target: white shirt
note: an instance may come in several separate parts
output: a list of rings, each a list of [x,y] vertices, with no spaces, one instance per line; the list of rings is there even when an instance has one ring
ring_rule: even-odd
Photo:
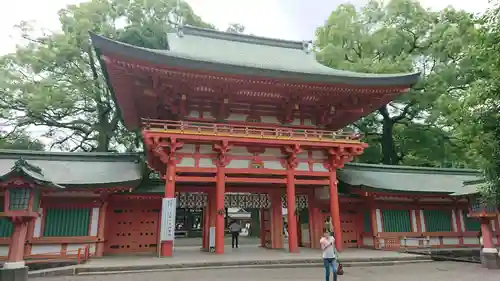
[[[322,251],[322,258],[326,259],[329,258],[336,258],[335,251],[335,245],[334,247],[335,238],[331,236],[328,238],[323,237],[320,239],[320,243]]]

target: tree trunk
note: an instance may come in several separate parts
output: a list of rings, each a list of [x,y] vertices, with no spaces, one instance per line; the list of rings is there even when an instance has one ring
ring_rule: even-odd
[[[382,164],[391,165],[399,165],[399,158],[396,152],[393,135],[394,122],[389,115],[386,107],[382,107],[379,111],[383,117],[382,128],[382,136],[381,140],[382,154]]]

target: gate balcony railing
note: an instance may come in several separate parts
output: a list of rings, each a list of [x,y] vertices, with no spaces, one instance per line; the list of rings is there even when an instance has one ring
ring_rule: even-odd
[[[280,127],[271,127],[231,124],[203,122],[179,121],[143,119],[142,122],[144,128],[148,130],[170,133],[196,135],[234,137],[268,139],[285,140],[295,140],[316,141],[331,142],[340,141],[359,142],[360,136],[359,134],[345,132],[341,130],[335,131]]]

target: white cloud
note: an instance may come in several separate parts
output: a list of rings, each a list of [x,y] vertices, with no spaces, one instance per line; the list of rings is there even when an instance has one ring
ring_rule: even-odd
[[[341,3],[350,2],[358,6],[363,5],[367,0],[242,0],[187,0],[197,14],[205,21],[216,25],[216,27],[223,30],[231,23],[239,23],[245,26],[247,32],[256,35],[275,38],[298,40],[312,40],[315,28],[323,23],[335,7]],[[38,29],[57,30],[59,26],[57,12],[67,5],[85,2],[85,0],[16,0],[12,1],[2,0],[0,4],[0,55],[15,51],[15,46],[22,42],[14,27],[18,23],[22,21],[34,21]],[[488,6],[488,0],[420,0],[424,6],[434,9],[441,9],[450,5],[456,8],[478,13],[483,12]],[[43,126],[29,129],[34,136],[41,136],[46,130]],[[50,141],[44,138],[44,142]]]
[[[244,25],[249,33],[262,36],[277,38],[299,40],[307,40],[312,39],[315,27],[321,24],[338,4],[349,2],[359,6],[365,4],[366,0],[245,0],[186,0],[205,21],[215,24],[220,29],[224,29],[231,23],[239,23]],[[0,1],[0,50],[0,54],[14,51],[20,39],[13,26],[24,20],[36,22],[39,28],[54,30],[58,28],[58,22],[57,11],[67,5],[85,2],[85,0],[16,0],[14,1]],[[483,12],[488,6],[488,0],[420,0],[424,6],[439,10],[450,5],[456,8],[474,12]]]

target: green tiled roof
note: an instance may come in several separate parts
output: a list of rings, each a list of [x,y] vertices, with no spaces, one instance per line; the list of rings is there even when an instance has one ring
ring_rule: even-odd
[[[303,42],[280,40],[240,34],[229,33],[212,30],[185,26],[181,32],[167,34],[168,45],[165,50],[143,48],[111,40],[91,33],[92,42],[98,53],[114,54],[155,64],[177,68],[197,70],[205,70],[231,74],[235,74],[268,77],[298,81],[335,84],[335,83],[370,86],[389,86],[393,85],[410,86],[418,81],[420,73],[390,74],[377,74],[359,73],[332,69],[317,62],[314,53],[306,50]]]
[[[430,193],[439,193],[453,195],[465,195],[477,193],[477,185],[467,185],[465,182],[475,181],[480,180],[482,176],[480,172],[475,170],[416,167],[364,164],[351,163],[346,164],[344,168],[338,171],[338,180],[353,186],[359,186],[365,188],[388,191]]]
[[[43,180],[49,182],[66,187],[77,186],[87,187],[98,186],[127,184],[136,185],[142,180],[143,166],[140,160],[140,154],[97,153],[77,153],[55,152],[24,151],[18,150],[0,150],[0,175],[8,174],[17,161],[21,158],[31,166],[38,168],[40,173],[29,170],[26,171],[29,175],[35,178],[43,176]]]
[[[0,181],[4,181],[17,176],[21,177],[26,178],[34,182],[40,187],[59,188],[65,188],[57,184],[48,179],[44,176],[44,172],[40,167],[31,164],[23,158],[21,156],[14,164],[9,171],[5,172],[6,173],[0,175]]]

